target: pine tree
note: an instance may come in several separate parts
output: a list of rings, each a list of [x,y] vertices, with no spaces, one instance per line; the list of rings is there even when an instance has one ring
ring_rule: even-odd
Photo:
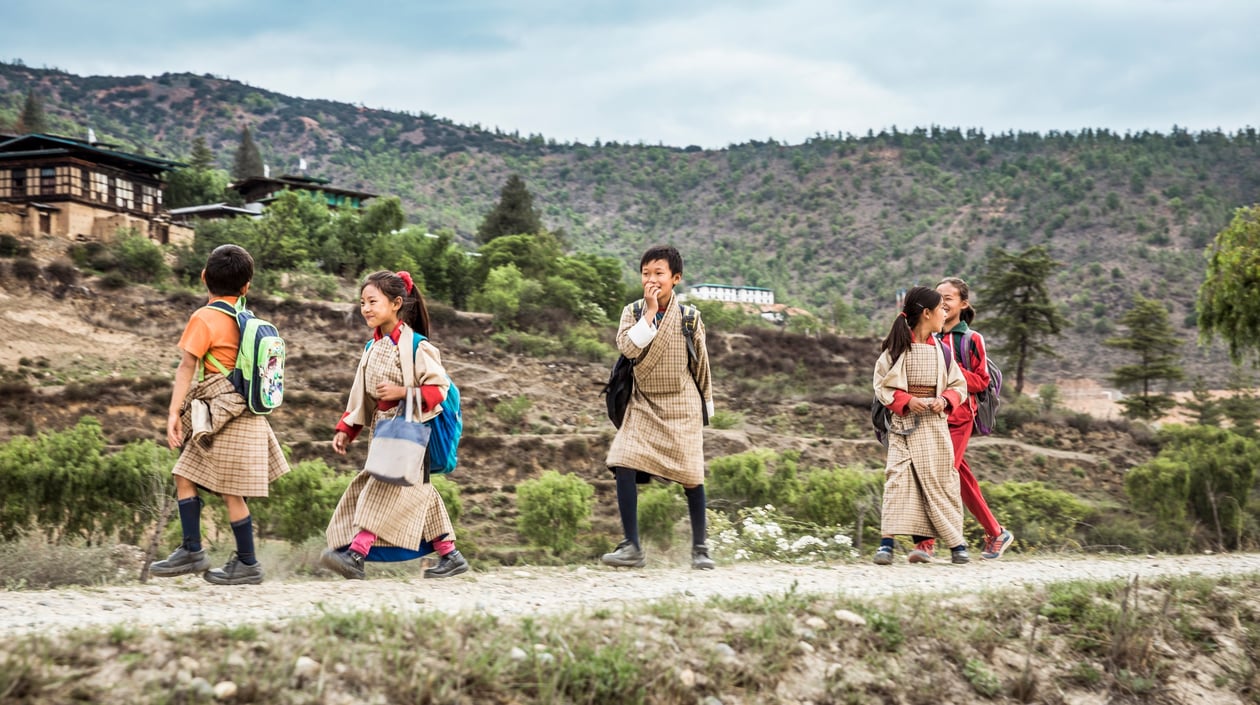
[[[1021,394],[1028,365],[1037,355],[1056,356],[1053,350],[1044,340],[1047,336],[1059,335],[1067,322],[1050,298],[1046,283],[1051,272],[1062,264],[1051,259],[1045,246],[1034,246],[1017,255],[998,249],[991,251],[982,281],[985,285],[980,299],[992,313],[985,318],[986,331],[993,332],[1005,342],[996,349],[1015,362],[1015,394]]]
[[[213,152],[208,147],[205,138],[198,134],[194,139],[192,150],[189,162],[189,167],[196,170],[208,170],[213,168],[215,159]]]
[[[233,180],[240,181],[253,177],[264,177],[264,163],[260,152],[252,137],[250,129],[246,126],[242,128],[241,141],[235,156],[232,174]]]
[[[1138,362],[1116,368],[1111,376],[1112,382],[1122,389],[1138,389],[1138,393],[1121,400],[1126,416],[1137,419],[1156,419],[1178,404],[1170,394],[1154,392],[1153,388],[1159,381],[1169,382],[1181,379],[1185,376],[1180,363],[1181,338],[1170,323],[1168,313],[1160,302],[1137,295],[1133,307],[1120,318],[1120,323],[1128,328],[1128,335],[1115,337],[1105,340],[1103,345],[1133,352],[1138,356]]]
[[[1191,392],[1193,400],[1188,400],[1182,403],[1182,407],[1187,411],[1198,425],[1220,427],[1222,414],[1220,402],[1213,397],[1205,379],[1200,375],[1195,377]]]
[[[16,126],[19,133],[47,133],[47,121],[42,102],[32,89],[27,92],[24,104]]]
[[[497,238],[507,235],[536,234],[543,230],[540,215],[533,206],[533,199],[519,175],[512,174],[502,190],[498,204],[484,218],[478,229],[478,238],[481,243],[488,243]]]

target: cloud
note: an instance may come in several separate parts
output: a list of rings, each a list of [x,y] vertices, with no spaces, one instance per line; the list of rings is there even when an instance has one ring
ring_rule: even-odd
[[[819,132],[851,132],[933,125],[1046,131],[1096,127],[1168,130],[1174,123],[1194,129],[1237,129],[1255,122],[1260,109],[1260,46],[1251,36],[1260,22],[1260,3],[1222,0],[1057,0],[871,3],[864,0],[694,3],[646,0],[573,4],[549,0],[526,4],[480,0],[458,3],[398,3],[365,11],[327,11],[293,3],[135,2],[123,12],[104,3],[19,0],[11,4],[0,37],[10,56],[88,74],[214,73],[287,94],[419,112],[567,141],[609,140],[717,147],[753,139],[803,140]]]

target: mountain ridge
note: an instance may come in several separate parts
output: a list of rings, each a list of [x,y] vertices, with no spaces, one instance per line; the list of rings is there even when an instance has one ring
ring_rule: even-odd
[[[471,246],[479,219],[493,205],[508,174],[520,173],[550,229],[563,229],[572,248],[617,257],[631,266],[643,248],[660,240],[676,243],[687,257],[686,279],[774,288],[779,300],[831,314],[851,333],[882,336],[892,312],[896,289],[957,274],[978,285],[987,249],[1045,245],[1063,265],[1049,283],[1072,325],[1053,345],[1066,359],[1037,361],[1039,384],[1065,373],[1103,376],[1125,357],[1102,346],[1136,293],[1165,301],[1185,340],[1186,361],[1219,385],[1230,370],[1220,346],[1195,347],[1194,296],[1203,277],[1205,248],[1237,207],[1260,200],[1260,143],[1255,130],[1124,134],[1089,128],[1074,132],[984,134],[981,130],[933,127],[858,136],[821,135],[798,145],[756,140],[717,150],[642,145],[561,143],[462,125],[425,113],[395,112],[318,99],[296,98],[228,79],[184,73],[145,77],[78,76],[63,71],[0,63],[0,125],[11,124],[27,91],[39,94],[54,128],[78,135],[92,126],[99,138],[177,158],[189,152],[194,137],[203,136],[223,168],[229,165],[242,126],[248,126],[273,171],[296,171],[299,158],[338,185],[400,196],[411,220],[432,230],[449,229]],[[976,302],[981,329],[985,310],[981,294]]]

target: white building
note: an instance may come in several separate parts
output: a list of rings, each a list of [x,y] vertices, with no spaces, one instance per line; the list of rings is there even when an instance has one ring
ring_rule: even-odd
[[[725,301],[763,305],[774,305],[774,292],[769,289],[759,287],[722,285],[718,284],[700,283],[689,288],[688,297],[692,299]]]

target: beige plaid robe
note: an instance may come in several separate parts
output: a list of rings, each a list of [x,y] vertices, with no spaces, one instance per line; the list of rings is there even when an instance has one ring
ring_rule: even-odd
[[[289,471],[289,466],[266,418],[248,411],[245,400],[235,389],[225,376],[216,373],[195,384],[185,400],[180,413],[185,442],[172,472],[216,494],[249,497],[267,497],[270,483]],[[209,404],[211,432],[194,439],[191,409],[192,400],[200,400]]]
[[[417,549],[424,540],[455,539],[454,529],[440,496],[428,481],[408,487],[394,485],[378,481],[365,471],[361,471],[342,495],[326,530],[326,541],[329,548],[338,549],[349,545],[361,529],[377,534],[376,545]],[[365,351],[360,367],[362,387],[370,396],[381,382],[404,386],[418,386],[418,380],[429,385],[438,376],[445,382],[446,374],[435,356],[419,355],[416,363],[424,365],[424,369],[415,369],[412,384],[405,384],[399,349],[414,350],[410,345],[395,345],[386,338],[378,341]],[[384,411],[376,410],[374,398],[369,406],[364,407],[369,422],[396,416],[404,408],[403,403]],[[405,329],[399,342],[412,340],[410,329]],[[347,404],[355,405],[354,394]]]
[[[682,312],[677,302],[671,301],[654,338],[645,350],[629,339],[628,331],[636,322],[632,303],[623,309],[617,339],[618,349],[629,358],[638,360],[634,369],[635,384],[622,425],[612,443],[605,462],[609,468],[626,467],[689,486],[703,483],[705,474],[703,443],[703,408],[712,401],[710,370],[703,323],[697,314],[695,338],[699,389],[688,368],[688,351],[682,325]]]
[[[919,535],[939,538],[946,546],[953,547],[965,543],[963,532],[963,511],[958,474],[954,468],[952,447],[946,413],[925,413],[912,416],[892,415],[885,475],[885,484],[881,517],[881,533],[885,535]],[[946,365],[939,346],[913,343],[909,351],[900,357],[895,364],[890,361],[888,351],[884,351],[877,362],[874,375],[875,395],[887,406],[893,402],[893,390],[920,387],[933,389],[936,396],[948,390],[956,391],[963,401],[967,399],[966,382],[956,364]]]

